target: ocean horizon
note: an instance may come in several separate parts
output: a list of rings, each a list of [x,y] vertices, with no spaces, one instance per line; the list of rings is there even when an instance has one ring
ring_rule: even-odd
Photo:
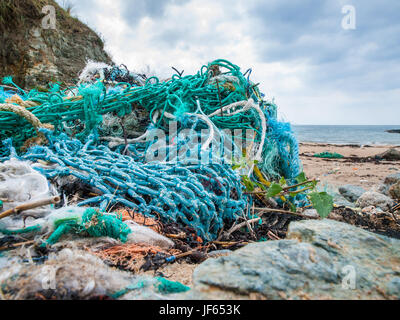
[[[400,146],[400,133],[388,133],[387,130],[400,130],[400,125],[291,125],[296,135],[299,142],[304,143],[308,142],[317,143],[344,144],[369,145],[391,145]]]

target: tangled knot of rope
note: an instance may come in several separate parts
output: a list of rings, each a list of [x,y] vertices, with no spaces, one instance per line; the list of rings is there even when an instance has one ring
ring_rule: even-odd
[[[80,222],[75,219],[68,219],[60,221],[55,230],[43,246],[47,244],[51,245],[57,242],[63,234],[73,233],[77,234],[82,233],[86,233],[93,237],[109,237],[121,240],[123,243],[127,241],[127,237],[132,231],[121,219],[114,215],[107,215],[93,208],[89,208],[84,213]]]
[[[34,144],[42,144],[47,143],[47,139],[43,133],[38,130],[41,128],[47,129],[54,130],[54,126],[50,124],[43,124],[32,112],[28,111],[25,107],[9,103],[0,104],[0,111],[11,112],[25,119],[32,125],[36,132],[37,136],[26,140],[24,144],[20,150],[25,151]]]

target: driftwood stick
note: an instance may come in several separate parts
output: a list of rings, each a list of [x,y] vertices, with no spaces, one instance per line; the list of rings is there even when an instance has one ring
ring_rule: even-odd
[[[57,196],[51,198],[37,201],[24,204],[18,206],[12,209],[7,210],[0,214],[0,219],[10,216],[14,214],[18,214],[24,211],[44,206],[51,204],[55,204],[60,202],[61,200],[59,196]]]
[[[319,182],[319,180],[309,180],[295,185],[294,185],[283,188],[283,192],[287,193],[291,189],[313,182]],[[268,193],[268,190],[264,191],[259,191],[249,192],[245,192],[245,194],[254,195],[252,194],[259,195]],[[308,189],[304,189],[300,191],[305,191]]]
[[[22,243],[11,244],[8,246],[6,246],[0,247],[0,251],[2,251],[15,248],[25,245],[30,244],[34,244],[35,242],[35,240],[31,240],[31,241],[22,242]]]
[[[255,208],[256,211],[261,211],[262,215],[263,214],[266,212],[272,212],[286,214],[294,215],[300,217],[307,219],[312,219],[316,220],[320,219],[320,218],[308,216],[298,213],[296,213],[289,211],[279,209],[263,208]]]
[[[235,226],[229,230],[226,234],[227,238],[228,237],[234,232],[247,225],[250,225],[250,223],[254,223],[259,221],[261,218],[261,217],[250,220],[246,220],[246,221]]]
[[[176,234],[165,234],[166,237],[173,239],[185,239],[186,237],[186,235],[183,231],[182,233]]]
[[[232,246],[240,244],[246,245],[250,242],[234,242],[218,241],[212,241],[214,242],[210,242],[213,244],[225,246]]]

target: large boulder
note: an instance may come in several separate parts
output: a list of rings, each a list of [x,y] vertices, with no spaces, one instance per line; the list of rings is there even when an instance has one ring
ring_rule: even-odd
[[[366,192],[367,191],[363,188],[359,186],[351,185],[345,185],[340,187],[339,186],[339,191],[342,196],[348,200],[352,202],[356,202],[360,196]]]
[[[330,220],[311,220],[307,221],[294,222],[290,225],[287,240],[273,241],[251,244],[226,257],[207,260],[196,269],[193,276],[194,284],[193,289],[185,295],[185,299],[245,299],[252,298],[285,299],[400,299],[400,240],[378,235],[350,225]]]
[[[381,209],[384,211],[389,211],[394,204],[394,203],[392,199],[384,195],[377,192],[370,191],[365,193],[357,200],[357,205],[363,209],[363,208],[373,206]]]
[[[381,159],[387,160],[390,161],[396,161],[400,160],[400,151],[394,148],[392,148],[379,155],[376,155],[376,158]]]

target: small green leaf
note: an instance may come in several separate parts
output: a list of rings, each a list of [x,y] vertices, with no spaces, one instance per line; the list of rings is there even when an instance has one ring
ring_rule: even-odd
[[[296,213],[297,209],[295,205],[294,204],[290,202],[290,211],[294,213]]]
[[[297,195],[297,193],[295,192],[291,192],[289,195],[292,197],[296,197]]]
[[[314,192],[309,195],[314,208],[316,209],[321,218],[327,218],[332,210],[333,210],[333,200],[332,196],[331,196],[325,192],[317,193],[318,192]]]
[[[302,183],[307,181],[307,180],[306,176],[304,172],[301,173],[295,178],[298,183]]]
[[[235,170],[241,168],[241,165],[234,165],[232,168],[232,170]]]
[[[284,177],[282,177],[279,182],[280,186],[284,187],[282,186],[286,185],[286,181]]]
[[[279,184],[275,183],[273,183],[268,190],[267,197],[274,197],[281,193],[283,190],[283,189]]]

